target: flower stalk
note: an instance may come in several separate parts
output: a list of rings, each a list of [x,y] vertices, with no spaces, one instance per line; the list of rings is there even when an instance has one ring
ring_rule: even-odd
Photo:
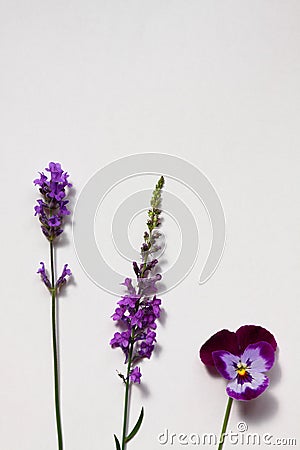
[[[229,397],[228,396],[228,400],[226,409],[223,422],[222,428],[220,436],[218,450],[222,450],[225,439],[225,435],[227,428],[228,423],[230,415],[233,402],[233,398]]]
[[[68,181],[69,174],[63,171],[59,163],[50,162],[49,166],[45,169],[50,175],[49,179],[44,173],[40,173],[40,178],[34,180],[34,184],[38,186],[42,198],[37,200],[37,204],[34,209],[40,221],[42,233],[48,241],[50,246],[50,279],[49,279],[43,261],[37,272],[51,295],[51,314],[52,336],[53,358],[54,382],[54,391],[55,409],[58,449],[63,450],[63,439],[60,402],[59,369],[57,321],[57,296],[60,290],[65,285],[67,278],[72,274],[66,263],[64,266],[62,272],[59,278],[55,282],[55,260],[54,243],[63,232],[63,227],[64,217],[71,214],[66,205],[70,202],[65,200],[66,194],[65,189],[72,186]]]
[[[131,341],[129,351],[127,367],[126,386],[125,385],[124,404],[123,422],[122,439],[122,445],[121,450],[125,450],[126,440],[127,429],[128,411],[129,389],[130,391],[130,374],[132,362],[133,345],[134,339],[134,331],[132,331]]]
[[[62,429],[61,418],[60,405],[59,382],[59,364],[58,360],[57,337],[57,323],[56,300],[56,289],[54,279],[55,281],[54,256],[54,252],[53,243],[54,242],[50,241],[50,250],[51,272],[51,281],[52,313],[52,334],[53,356],[54,382],[55,406],[58,447],[59,450],[63,450],[63,442]]]
[[[165,179],[161,177],[156,186],[151,199],[151,208],[148,212],[147,230],[144,234],[144,241],[141,247],[141,265],[133,261],[133,267],[137,280],[136,287],[133,286],[131,278],[126,278],[123,284],[127,287],[127,292],[120,301],[112,317],[125,331],[115,333],[110,342],[112,348],[120,347],[125,355],[126,375],[118,373],[125,385],[123,420],[121,444],[116,435],[114,435],[117,450],[125,450],[127,444],[138,432],[142,423],[144,415],[144,409],[142,408],[138,419],[131,432],[127,435],[129,406],[129,394],[132,382],[140,384],[142,375],[140,369],[136,364],[144,358],[150,358],[154,349],[156,338],[155,330],[157,326],[155,322],[159,317],[161,300],[156,297],[157,288],[155,284],[161,279],[161,275],[153,273],[158,261],[153,255],[160,248],[155,244],[160,235],[156,229],[160,224],[160,213],[161,192]]]

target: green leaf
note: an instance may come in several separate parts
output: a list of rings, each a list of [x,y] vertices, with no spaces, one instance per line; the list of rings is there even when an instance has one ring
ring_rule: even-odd
[[[114,437],[116,446],[116,450],[121,450],[121,447],[118,439],[116,435],[114,433]]]
[[[144,414],[144,408],[142,407],[140,415],[136,424],[129,435],[125,438],[125,442],[127,443],[128,442],[136,435],[140,428],[143,420]]]

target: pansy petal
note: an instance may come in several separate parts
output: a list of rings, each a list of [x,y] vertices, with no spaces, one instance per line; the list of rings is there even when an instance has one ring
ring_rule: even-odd
[[[236,336],[237,336],[240,353],[244,353],[243,352],[249,344],[253,344],[262,341],[268,342],[272,347],[275,352],[277,345],[276,341],[274,337],[269,331],[264,328],[260,326],[252,325],[246,325],[239,328],[236,332]]]
[[[240,360],[240,358],[239,357],[234,355],[229,352],[221,350],[217,351],[215,351],[212,353],[214,364],[219,373],[227,380],[231,380],[235,378],[237,374],[236,371],[236,367]]]
[[[250,370],[250,373],[255,372],[263,372],[267,371],[271,369],[274,363],[275,359],[275,353],[272,346],[267,342],[256,342],[258,343],[248,345],[244,352],[241,356],[241,361],[247,365]]]
[[[224,350],[237,355],[239,354],[237,337],[235,333],[225,329],[223,329],[212,336],[203,344],[199,352],[201,361],[206,365],[210,366],[214,366],[214,361],[212,355],[213,351]]]
[[[256,398],[266,390],[269,385],[269,379],[264,375],[260,373],[252,373],[252,378],[250,382],[239,383],[237,378],[228,383],[226,390],[227,394],[231,397],[237,400],[242,401],[248,401],[252,399]]]

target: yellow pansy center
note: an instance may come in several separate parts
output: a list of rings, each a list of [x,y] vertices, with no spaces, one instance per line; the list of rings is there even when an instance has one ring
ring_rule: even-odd
[[[241,362],[240,361],[237,365],[236,371],[238,375],[243,376],[246,374],[247,365]]]

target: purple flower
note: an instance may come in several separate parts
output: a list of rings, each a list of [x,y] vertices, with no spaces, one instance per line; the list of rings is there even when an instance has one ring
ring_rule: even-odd
[[[226,390],[228,395],[236,400],[247,401],[256,398],[266,390],[269,385],[269,378],[263,373],[272,368],[275,360],[275,353],[273,347],[267,342],[262,341],[249,345],[239,357],[229,352],[220,350],[213,352],[213,358],[217,369],[224,378],[230,381],[227,386]]]
[[[72,275],[71,271],[68,267],[68,264],[65,264],[63,268],[62,274],[61,275],[58,279],[56,283],[56,288],[58,289],[62,287],[66,282],[66,278],[68,275],[68,277]]]
[[[140,347],[138,353],[139,356],[144,357],[150,359],[151,356],[154,349],[154,345],[153,344],[149,344],[145,341],[142,341],[140,345]]]
[[[144,311],[141,309],[135,313],[131,319],[131,326],[136,326],[141,329],[143,328],[143,325]]]
[[[59,227],[61,223],[59,217],[57,215],[53,215],[55,216],[51,216],[48,220],[48,223],[50,227]]]
[[[125,296],[117,303],[121,306],[124,306],[132,308],[135,308],[137,301],[141,298],[138,296]]]
[[[37,273],[41,275],[41,278],[44,283],[46,286],[46,287],[50,289],[51,288],[51,284],[46,273],[45,266],[43,262],[40,262],[41,266],[38,270]]]
[[[110,317],[112,317],[114,321],[122,320],[124,316],[124,314],[126,310],[126,308],[122,308],[120,307],[121,308],[116,308],[115,313]]]
[[[150,330],[147,334],[146,337],[145,342],[147,345],[151,345],[156,341],[155,337],[156,339],[156,333]]]
[[[125,286],[126,286],[127,289],[129,294],[132,295],[136,295],[136,291],[132,284],[132,279],[130,278],[126,278],[123,283],[120,283]]]
[[[129,346],[130,338],[131,334],[129,330],[126,331],[121,333],[120,332],[116,332],[110,342],[110,344],[112,347],[113,348],[120,347],[127,352],[128,346]]]
[[[139,367],[135,367],[130,373],[130,379],[133,383],[137,383],[140,384],[140,380],[142,375]]]
[[[42,188],[47,180],[47,176],[46,176],[42,173],[40,173],[40,177],[39,179],[35,179],[34,182],[35,185],[40,185]]]
[[[200,357],[203,363],[208,366],[214,366],[217,370],[225,379],[230,380],[226,389],[228,395],[236,400],[247,401],[256,398],[266,390],[269,385],[269,379],[264,373],[272,368],[275,360],[275,353],[277,346],[274,336],[267,330],[260,326],[250,325],[246,325],[239,328],[235,333],[224,329],[215,334],[203,344],[200,350]]]
[[[156,293],[157,291],[156,283],[161,280],[162,276],[159,274],[155,274],[154,276],[147,278],[138,278],[138,283],[139,289],[142,295],[146,296],[150,296]]]
[[[38,204],[34,207],[35,215],[38,215],[43,233],[49,241],[52,241],[60,235],[63,231],[62,225],[64,216],[71,214],[66,205],[69,203],[68,200],[65,200],[66,194],[66,188],[70,188],[72,185],[68,181],[69,175],[62,170],[60,163],[49,162],[49,167],[45,169],[49,173],[50,177],[49,179],[44,173],[40,173],[40,178],[34,180],[34,184],[38,186],[42,199],[37,200]]]
[[[156,298],[156,296],[155,295],[153,299],[150,303],[152,307],[153,312],[156,318],[159,318],[160,316],[161,307],[160,309],[161,301],[161,300]]]
[[[38,201],[37,199],[38,205],[34,207],[35,213],[35,215],[40,214],[42,216],[44,216],[45,215],[44,208],[47,207],[47,206],[43,200],[39,199]]]
[[[67,199],[66,201],[64,201],[60,202],[59,211],[59,215],[63,216],[66,215],[70,215],[70,211],[68,210],[66,206],[69,202]]]

